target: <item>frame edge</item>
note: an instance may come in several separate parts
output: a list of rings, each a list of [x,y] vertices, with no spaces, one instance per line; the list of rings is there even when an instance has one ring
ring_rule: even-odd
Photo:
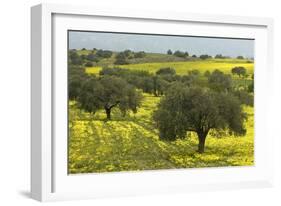
[[[41,78],[42,50],[42,5],[36,5],[31,8],[31,198],[37,200],[42,201],[42,149],[41,145],[42,141],[41,129],[42,121],[41,110],[42,112],[41,101],[41,92],[42,94],[41,85]]]

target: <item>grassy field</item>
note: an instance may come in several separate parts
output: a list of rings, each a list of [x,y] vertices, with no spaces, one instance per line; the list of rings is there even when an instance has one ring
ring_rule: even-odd
[[[253,74],[254,67],[254,63],[247,63],[244,59],[243,61],[239,60],[227,59],[222,60],[214,59],[210,59],[212,60],[199,61],[195,61],[173,62],[168,62],[146,63],[135,64],[123,65],[119,65],[118,67],[136,70],[143,70],[148,71],[152,73],[155,73],[158,69],[166,67],[171,67],[175,69],[177,74],[182,75],[186,74],[189,72],[188,71],[196,69],[203,73],[206,71],[210,71],[211,72],[215,70],[215,69],[219,69],[225,73],[231,73],[231,69],[234,67],[238,66],[242,66],[246,68],[248,74]],[[100,66],[95,66],[93,67],[87,67],[86,70],[87,73],[96,74],[100,73],[98,72],[103,68]]]
[[[238,137],[221,134],[219,137],[212,132],[207,136],[205,153],[201,154],[197,153],[197,136],[193,133],[188,133],[186,139],[173,142],[160,141],[157,132],[152,124],[151,117],[152,112],[155,110],[160,98],[145,94],[144,102],[139,110],[136,114],[131,113],[125,117],[120,114],[118,110],[113,110],[112,121],[105,121],[105,115],[104,111],[100,111],[93,116],[78,109],[75,101],[68,102],[70,106],[69,115],[69,173],[73,174],[78,173],[108,172],[113,171],[149,170],[158,169],[181,168],[208,167],[246,165],[254,165],[254,146],[253,107],[243,107],[249,116],[246,123],[247,132],[246,136]]]

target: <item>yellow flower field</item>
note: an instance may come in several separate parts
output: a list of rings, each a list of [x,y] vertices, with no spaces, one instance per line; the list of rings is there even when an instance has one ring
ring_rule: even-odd
[[[254,65],[255,64],[251,62],[247,63],[248,62],[244,60],[230,59],[225,59],[221,60],[215,59],[210,59],[212,60],[198,61],[194,61],[174,62],[170,62],[148,63],[133,64],[125,65],[119,65],[118,67],[130,69],[135,70],[141,70],[148,71],[152,73],[154,73],[160,68],[170,67],[175,69],[177,74],[181,75],[186,74],[187,74],[188,71],[196,69],[203,73],[207,71],[213,72],[216,68],[225,73],[231,73],[231,69],[234,67],[239,66],[245,67],[247,70],[248,74],[253,74]],[[95,67],[88,67],[86,68],[86,72],[92,74],[99,74],[99,73],[102,68],[103,67],[97,66],[93,66]]]
[[[119,171],[146,170],[162,169],[181,168],[208,167],[245,165],[250,166],[254,165],[254,142],[253,107],[243,107],[248,114],[248,118],[246,122],[247,134],[240,137],[224,134],[219,135],[212,132],[207,136],[205,153],[201,154],[196,152],[198,142],[196,134],[192,133],[188,133],[186,138],[172,142],[161,141],[151,119],[152,112],[155,110],[160,98],[145,94],[144,100],[141,107],[136,114],[131,113],[124,118],[117,109],[113,111],[112,120],[106,121],[106,117],[104,111],[99,111],[93,116],[78,109],[75,101],[69,101],[69,174],[82,173],[89,173]]]

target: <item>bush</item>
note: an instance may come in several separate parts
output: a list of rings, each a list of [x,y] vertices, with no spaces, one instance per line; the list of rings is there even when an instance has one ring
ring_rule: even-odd
[[[200,55],[200,59],[205,60],[209,58],[213,58],[212,57],[206,54],[202,55]]]
[[[169,49],[167,52],[168,55],[172,55],[174,53]]]
[[[91,62],[86,62],[85,65],[87,67],[92,67],[93,65],[93,63]]]
[[[113,52],[108,50],[100,50],[102,49],[96,51],[96,56],[102,58],[110,58],[112,56]]]
[[[138,52],[134,53],[134,57],[137,58],[144,58],[145,56],[145,52],[143,51]]]
[[[183,52],[178,50],[174,52],[174,56],[185,58],[189,56],[189,53],[187,52]]]
[[[226,57],[221,54],[218,54],[214,57],[217,59],[225,59]]]
[[[244,57],[242,56],[237,56],[237,59],[244,59]]]
[[[156,72],[157,75],[175,75],[176,73],[175,69],[168,67],[166,68],[161,68],[158,70]]]

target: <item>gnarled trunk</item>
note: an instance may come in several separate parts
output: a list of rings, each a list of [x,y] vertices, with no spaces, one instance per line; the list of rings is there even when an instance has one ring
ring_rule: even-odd
[[[108,121],[109,120],[111,119],[111,108],[105,108],[106,113]]]
[[[112,108],[117,106],[120,102],[121,101],[117,101],[116,103],[109,106],[108,105],[107,103],[104,107],[107,117],[108,120],[112,119],[111,118],[111,110]]]
[[[198,151],[200,153],[204,153],[205,146],[205,142],[206,138],[202,138],[204,137],[200,138],[199,137]]]
[[[200,153],[204,153],[205,147],[205,142],[208,132],[208,131],[204,132],[197,132],[199,142],[198,145],[198,152]]]

